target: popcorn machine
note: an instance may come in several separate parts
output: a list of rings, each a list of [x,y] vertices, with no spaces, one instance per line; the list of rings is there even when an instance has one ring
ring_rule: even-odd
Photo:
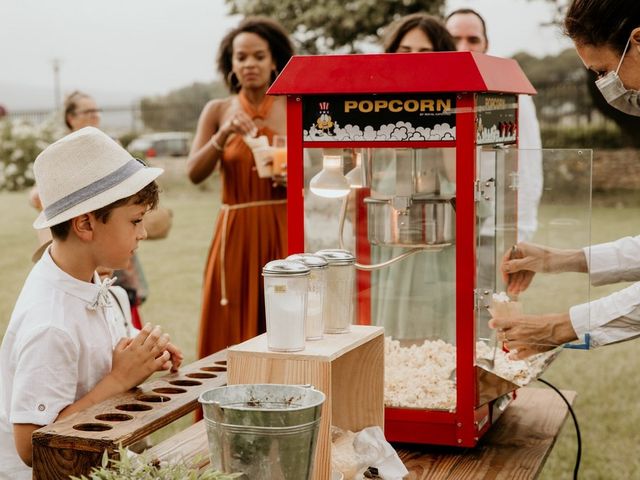
[[[388,441],[465,446],[474,446],[513,397],[518,383],[497,374],[478,359],[482,345],[491,345],[486,308],[492,293],[506,288],[500,284],[499,265],[501,253],[517,242],[518,208],[518,95],[536,92],[515,61],[468,52],[443,53],[294,56],[267,93],[287,96],[289,253],[313,252],[323,248],[343,248],[355,253],[357,272],[354,323],[384,326],[387,339],[385,355],[385,434]]]

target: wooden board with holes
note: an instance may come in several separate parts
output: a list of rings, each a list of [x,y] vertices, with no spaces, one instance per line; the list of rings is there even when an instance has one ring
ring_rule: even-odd
[[[199,395],[206,390],[227,384],[226,351],[222,351],[181,368],[179,373],[169,374],[154,378],[138,387],[69,417],[35,431],[32,437],[33,449],[33,479],[40,480],[67,478],[71,474],[78,476],[89,473],[92,467],[99,465],[105,450],[111,453],[117,451],[118,445],[129,446],[197,408]]]

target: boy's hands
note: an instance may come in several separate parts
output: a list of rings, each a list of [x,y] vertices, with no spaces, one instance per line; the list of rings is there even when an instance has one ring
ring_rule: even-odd
[[[121,386],[124,391],[136,386],[145,380],[156,371],[169,368],[170,363],[176,371],[183,358],[179,349],[171,344],[169,335],[163,332],[159,326],[153,327],[147,323],[135,338],[124,338],[116,346],[113,353],[112,369],[109,375]]]
[[[147,323],[135,338],[124,338],[120,340],[113,351],[111,372],[107,375],[90,391],[83,397],[62,410],[56,420],[64,418],[74,413],[85,409],[117,394],[122,393],[140,384],[156,371],[169,369],[173,372],[177,371],[183,360],[183,355],[180,349],[171,343],[168,334],[163,333],[159,326],[154,327]],[[30,436],[27,436],[28,442],[30,447]]]
[[[180,348],[169,342],[166,346],[166,350],[170,355],[170,361],[165,363],[163,367],[164,371],[170,367],[171,374],[177,372],[184,359],[184,356]]]

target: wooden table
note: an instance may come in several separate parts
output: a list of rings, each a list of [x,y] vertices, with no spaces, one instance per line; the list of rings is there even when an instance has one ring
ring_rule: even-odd
[[[401,458],[409,471],[408,480],[455,479],[475,480],[488,479],[536,479],[540,473],[568,414],[565,404],[555,392],[549,389],[528,387],[518,390],[517,398],[506,410],[475,449],[408,445],[395,445]],[[202,421],[150,450],[151,457],[166,460],[181,458],[205,457],[208,451],[205,429]],[[569,402],[573,403],[576,393],[572,391],[562,391]]]
[[[408,480],[455,479],[491,480],[536,479],[540,473],[568,414],[568,410],[560,397],[552,389],[527,387],[518,390],[516,399],[506,410],[476,448],[468,449],[421,446],[396,446],[400,457],[410,472]],[[564,395],[571,404],[575,400],[576,393],[572,391],[563,391]]]

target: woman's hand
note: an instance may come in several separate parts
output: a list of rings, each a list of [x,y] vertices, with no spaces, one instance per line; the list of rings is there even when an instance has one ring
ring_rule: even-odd
[[[517,295],[527,289],[533,280],[535,273],[555,273],[572,271],[577,272],[587,272],[586,258],[582,250],[560,249],[523,242],[521,242],[504,254],[502,259],[501,268],[503,280],[508,286],[507,293]]]
[[[548,351],[560,345],[577,340],[577,336],[574,330],[568,313],[564,314],[524,315],[513,317],[492,318],[489,322],[490,327],[498,330],[498,340],[503,342],[505,346],[509,351],[509,358],[513,360],[520,360],[532,355]]]
[[[231,134],[235,134],[243,136],[246,135],[254,136],[257,134],[258,128],[252,119],[241,109],[237,109],[221,126],[219,130],[219,134],[225,142],[218,142],[222,147]]]
[[[528,288],[534,277],[536,272],[543,272],[543,267],[544,247],[540,247],[536,245],[524,243],[520,243],[507,251],[502,257],[501,268],[503,280],[507,288],[507,294],[516,296]]]

